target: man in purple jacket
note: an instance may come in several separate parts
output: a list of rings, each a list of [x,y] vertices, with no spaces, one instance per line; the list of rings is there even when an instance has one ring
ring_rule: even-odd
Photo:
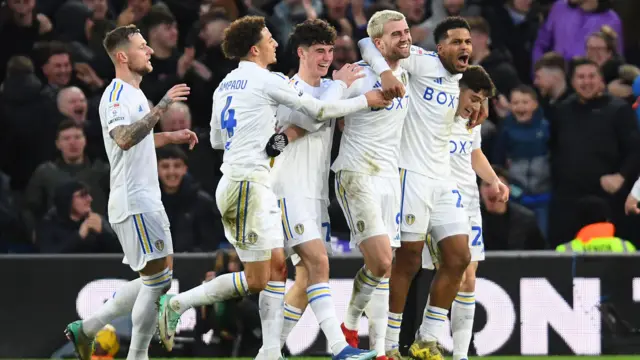
[[[554,51],[559,53],[569,60],[577,56],[583,56],[585,52],[585,44],[587,37],[596,32],[604,25],[610,25],[618,35],[618,50],[621,55],[623,49],[622,26],[619,16],[611,9],[610,0],[557,0],[553,6],[544,25],[540,29],[533,50],[533,64],[545,53],[549,51]]]

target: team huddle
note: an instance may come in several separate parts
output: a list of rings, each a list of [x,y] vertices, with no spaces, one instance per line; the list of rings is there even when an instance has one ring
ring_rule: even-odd
[[[168,220],[161,203],[154,149],[170,143],[197,145],[197,136],[189,130],[153,134],[153,128],[172,102],[187,100],[190,89],[184,84],[174,86],[152,110],[139,86],[143,76],[151,71],[151,49],[134,25],[118,28],[106,35],[104,45],[116,68],[116,76],[102,97],[99,109],[104,141],[111,166],[110,221],[122,245],[125,263],[141,276],[123,286],[92,317],[69,324],[65,331],[81,360],[91,360],[94,336],[101,328],[117,317],[131,313],[133,328],[127,360],[147,360],[149,344],[157,329],[164,347],[171,352],[180,316],[191,308],[258,293],[263,342],[256,359],[279,360],[287,337],[309,305],[328,341],[333,359],[401,359],[398,345],[404,307],[410,284],[420,267],[436,269],[422,323],[408,352],[411,359],[443,360],[439,344],[448,330],[445,326],[450,310],[454,360],[466,359],[471,338],[475,305],[475,272],[484,252],[476,175],[491,184],[494,195],[505,202],[509,195],[481,151],[480,124],[487,115],[487,100],[496,92],[490,77],[481,67],[468,65],[472,49],[468,23],[460,17],[446,18],[433,32],[439,50],[432,53],[412,45],[409,27],[402,13],[386,10],[375,13],[368,22],[368,37],[359,42],[363,61],[346,65],[332,74],[332,80],[325,79],[333,57],[336,30],[323,20],[308,20],[296,26],[290,40],[301,62],[297,74],[291,78],[266,69],[276,62],[277,45],[261,17],[248,16],[236,20],[226,29],[222,46],[226,57],[240,60],[239,66],[224,78],[212,96],[211,147],[224,150],[221,179],[215,193],[226,236],[243,263],[244,271],[221,275],[179,295],[166,295],[173,274],[173,249]],[[350,230],[350,245],[362,253],[365,265],[356,273],[350,302],[342,324],[337,317],[329,283],[328,243],[331,231],[328,212],[330,171],[335,172],[335,191]],[[364,313],[369,321],[370,350],[358,349],[358,326]],[[338,123],[343,129],[338,158],[331,164],[332,138]],[[286,259],[290,257],[295,267],[295,282],[285,295]]]

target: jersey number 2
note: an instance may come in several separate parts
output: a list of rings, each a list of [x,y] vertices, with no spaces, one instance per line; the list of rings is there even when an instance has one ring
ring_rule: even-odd
[[[232,96],[227,96],[226,103],[224,107],[221,112],[220,119],[221,117],[221,128],[227,131],[228,137],[232,137],[234,133],[234,130],[236,126],[235,111],[234,109],[230,108],[232,100]]]

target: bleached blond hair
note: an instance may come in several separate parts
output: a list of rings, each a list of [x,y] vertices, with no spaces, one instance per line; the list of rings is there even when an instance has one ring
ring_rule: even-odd
[[[383,10],[377,12],[373,14],[368,23],[367,28],[367,32],[370,38],[381,38],[384,33],[384,25],[391,21],[400,21],[405,20],[405,16],[401,13],[396,11],[390,10]]]

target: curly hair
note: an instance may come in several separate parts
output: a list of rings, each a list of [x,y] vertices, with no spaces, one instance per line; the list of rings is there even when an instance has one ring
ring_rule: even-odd
[[[470,32],[470,27],[468,23],[464,18],[460,17],[447,17],[442,21],[438,24],[434,30],[434,38],[437,45],[441,41],[447,39],[449,30],[460,29],[466,29]]]
[[[225,29],[222,47],[224,55],[229,59],[238,59],[246,57],[249,53],[252,47],[258,44],[262,37],[261,31],[266,27],[266,25],[264,17],[258,16],[245,16],[232,22],[229,27]]]
[[[107,33],[104,39],[103,44],[106,51],[110,54],[116,49],[123,45],[129,41],[130,36],[140,33],[140,30],[134,25],[128,25],[119,27]]]
[[[313,20],[307,20],[295,26],[293,32],[290,37],[289,42],[292,49],[296,49],[301,46],[305,47],[309,47],[313,45],[333,45],[337,37],[336,29],[327,22],[319,19],[315,19]]]
[[[459,82],[460,88],[466,88],[470,89],[475,92],[480,92],[484,93],[488,97],[492,97],[495,95],[496,89],[494,84],[488,73],[486,72],[484,68],[480,66],[474,65],[467,68]]]

